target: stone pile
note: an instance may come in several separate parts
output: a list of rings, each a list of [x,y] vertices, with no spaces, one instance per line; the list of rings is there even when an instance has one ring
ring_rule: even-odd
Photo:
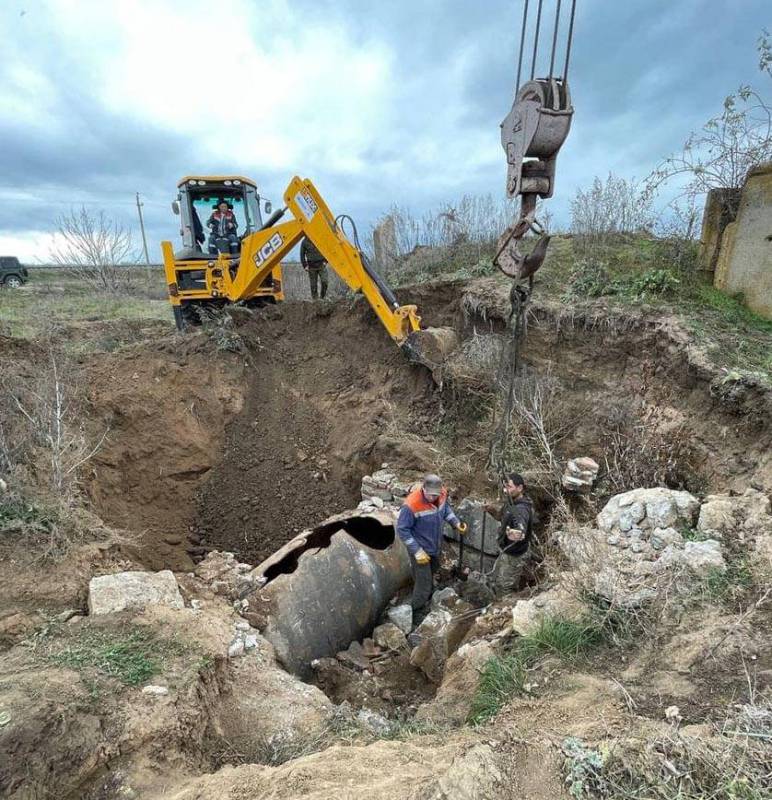
[[[396,474],[389,470],[388,464],[383,464],[381,468],[370,475],[365,475],[362,480],[360,489],[362,500],[359,506],[359,510],[367,510],[371,507],[380,508],[387,504],[401,505],[403,499],[412,490],[412,485],[408,482],[400,480]]]
[[[197,565],[194,572],[195,576],[208,585],[210,590],[216,595],[225,597],[233,602],[238,602],[257,585],[258,579],[251,572],[253,566],[238,561],[233,553],[229,552],[212,551]]]
[[[610,603],[626,607],[634,607],[654,599],[664,585],[688,576],[704,576],[712,570],[726,568],[720,541],[709,538],[699,541],[690,539],[701,503],[687,492],[655,488],[634,490],[612,497],[597,518],[598,529],[583,528],[559,533],[558,541],[573,569],[572,579],[580,589],[592,591]]]
[[[568,459],[561,481],[563,487],[566,491],[583,494],[591,491],[599,471],[599,465],[592,458],[586,457]]]

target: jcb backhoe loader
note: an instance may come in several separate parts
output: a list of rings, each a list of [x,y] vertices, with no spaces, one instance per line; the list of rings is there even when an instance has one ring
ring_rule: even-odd
[[[372,267],[359,246],[355,227],[353,244],[343,232],[343,217],[335,218],[311,181],[293,177],[284,194],[284,208],[276,211],[263,223],[261,217],[261,200],[255,182],[240,176],[187,176],[178,183],[179,194],[172,207],[181,219],[182,250],[174,254],[171,242],[161,242],[169,296],[178,328],[183,329],[187,323],[195,321],[202,308],[240,302],[256,304],[283,300],[281,261],[303,237],[308,237],[334,270],[351,289],[364,295],[388,332],[398,345],[410,348],[409,337],[421,328],[415,305],[400,305],[392,291]],[[200,215],[211,213],[220,206],[223,212],[210,218],[212,231],[208,237]],[[235,219],[238,226],[234,236],[229,221]],[[263,202],[266,213],[271,213],[270,204]],[[288,212],[293,219],[279,222]]]

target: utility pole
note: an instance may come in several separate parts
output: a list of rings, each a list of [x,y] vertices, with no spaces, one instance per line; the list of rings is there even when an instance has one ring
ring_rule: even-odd
[[[138,192],[136,194],[136,203],[138,211],[140,225],[145,259],[149,274],[150,271],[150,263],[147,245],[144,223],[142,211],[143,204],[140,201],[140,196]]]

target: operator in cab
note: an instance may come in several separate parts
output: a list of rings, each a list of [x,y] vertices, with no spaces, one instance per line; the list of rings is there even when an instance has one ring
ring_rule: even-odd
[[[209,252],[213,254],[221,252],[216,240],[226,240],[229,252],[234,253],[238,252],[239,242],[237,232],[238,223],[232,207],[226,200],[220,199],[207,222],[207,226],[210,230],[209,245]]]

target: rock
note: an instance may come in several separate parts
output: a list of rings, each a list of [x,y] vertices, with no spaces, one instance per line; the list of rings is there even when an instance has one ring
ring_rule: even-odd
[[[232,601],[240,600],[242,596],[256,586],[256,579],[251,573],[252,565],[245,565],[238,562],[234,554],[229,552],[210,551],[203,560],[196,565],[195,575],[208,585],[213,592]]]
[[[228,649],[228,658],[235,658],[239,657],[243,655],[245,651],[245,643],[243,639],[239,638],[231,643]]]
[[[147,685],[142,688],[142,693],[146,695],[157,696],[164,696],[169,694],[169,690],[167,686],[153,685]]]
[[[656,528],[652,534],[649,541],[652,548],[656,550],[662,550],[669,545],[683,545],[683,538],[679,532],[673,528]]]
[[[568,460],[562,478],[562,485],[568,491],[582,493],[586,493],[590,491],[597,477],[599,466],[593,459],[585,457],[581,457]]]
[[[684,593],[696,577],[703,576],[712,568],[725,568],[720,545],[715,539],[704,542],[685,542],[680,532],[671,524],[661,524],[670,521],[683,524],[692,524],[698,508],[696,499],[686,492],[676,492],[665,489],[640,489],[612,497],[598,516],[599,529],[583,528],[557,532],[556,541],[572,566],[572,589],[596,594],[613,605],[625,608],[635,608],[652,601],[661,593]],[[525,629],[531,626],[534,614],[527,605],[515,610],[518,625]]]
[[[448,725],[462,725],[466,722],[477,687],[481,670],[494,653],[490,644],[485,641],[464,644],[447,661],[442,682],[433,700],[420,706],[416,713],[417,720]]]
[[[280,753],[296,744],[302,745],[321,736],[326,729],[333,714],[333,705],[320,689],[305,683],[280,668],[275,661],[272,646],[262,637],[258,637],[257,655],[233,661],[230,690],[221,700],[212,721],[218,731],[246,761],[261,761],[270,753]]]
[[[376,645],[386,650],[397,651],[406,651],[408,647],[405,633],[398,626],[393,623],[385,623],[375,628],[373,632],[373,639]]]
[[[362,499],[372,502],[373,498],[389,502],[393,500],[393,494],[391,488],[397,478],[395,474],[386,469],[380,469],[371,475],[367,475],[362,478],[361,487],[361,493]]]
[[[370,497],[370,502],[377,508],[384,508],[384,500],[377,496]]]
[[[700,511],[696,529],[709,536],[720,539],[729,536],[744,540],[755,536],[768,534],[772,529],[772,517],[770,513],[770,500],[765,494],[749,487],[741,496],[721,495],[711,495],[706,497]]]
[[[431,600],[431,609],[443,608],[453,608],[459,600],[459,598],[455,590],[451,587],[446,587],[433,593]]]
[[[406,635],[410,633],[412,629],[413,613],[412,607],[407,603],[387,608],[386,615],[387,620],[395,625]]]
[[[428,679],[438,684],[442,677],[446,660],[457,648],[475,620],[469,612],[474,610],[472,606],[464,601],[457,599],[452,611],[442,607],[432,610],[413,633],[418,642],[410,656],[410,663],[422,670]]]
[[[140,611],[149,606],[163,605],[179,609],[184,608],[184,603],[176,580],[171,570],[164,570],[156,573],[132,571],[94,577],[89,584],[88,606],[90,614],[94,616],[130,610]]]
[[[347,650],[339,652],[337,655],[338,660],[353,666],[361,670],[367,670],[370,665],[369,660],[365,654],[363,647],[359,642],[353,641]]]
[[[533,598],[525,600],[518,600],[512,609],[512,629],[521,636],[526,636],[538,629],[544,619],[550,617],[556,617],[564,619],[574,619],[579,617],[584,609],[580,601],[563,586],[558,586],[541,593]]]
[[[355,717],[359,725],[377,736],[383,736],[389,733],[392,727],[391,723],[383,716],[367,708],[361,708]]]
[[[482,575],[477,572],[472,572],[459,586],[460,597],[476,608],[481,608],[488,605],[493,602],[495,598],[495,594]]]
[[[727,568],[722,554],[720,542],[712,539],[702,541],[688,541],[684,547],[682,559],[685,565],[700,576],[704,576],[717,569],[723,571]]]

